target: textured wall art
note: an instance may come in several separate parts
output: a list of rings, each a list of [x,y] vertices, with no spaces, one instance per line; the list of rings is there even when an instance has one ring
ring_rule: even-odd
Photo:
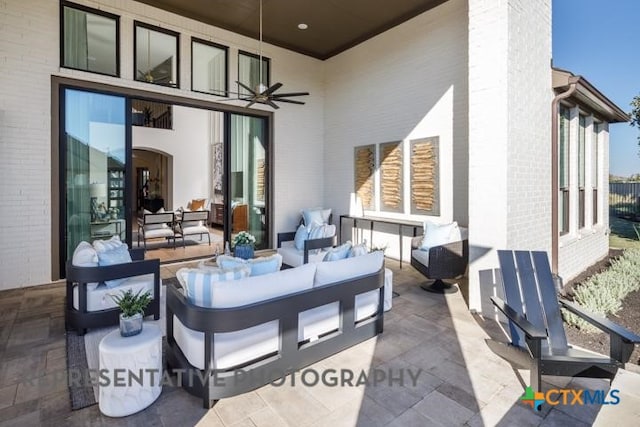
[[[380,211],[403,212],[403,163],[402,142],[380,143],[379,150],[380,188]]]
[[[354,179],[355,191],[358,197],[362,200],[363,208],[367,210],[374,210],[374,183],[375,161],[375,145],[367,145],[365,146],[359,146],[354,148]]]
[[[223,143],[214,143],[213,146],[213,189],[215,194],[222,194],[223,190],[223,184],[222,180],[223,176]]]
[[[439,172],[438,151],[439,137],[431,137],[411,141],[410,149],[411,157],[411,214],[439,215]]]

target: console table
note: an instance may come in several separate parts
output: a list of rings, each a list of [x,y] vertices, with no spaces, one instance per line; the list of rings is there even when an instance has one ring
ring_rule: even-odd
[[[373,232],[375,223],[398,225],[399,245],[400,269],[402,268],[403,252],[402,237],[403,239],[403,227],[411,227],[413,230],[413,237],[417,236],[417,230],[423,228],[423,223],[418,221],[380,217],[366,216],[340,215],[338,233],[338,239],[339,243],[342,243],[341,236],[342,238],[342,225],[343,219],[351,220],[353,224],[353,228],[357,228],[358,222],[362,221],[369,222],[370,226],[370,243],[373,239]]]

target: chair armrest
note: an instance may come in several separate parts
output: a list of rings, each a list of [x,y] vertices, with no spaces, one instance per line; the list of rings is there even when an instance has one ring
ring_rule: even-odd
[[[334,246],[336,241],[336,235],[331,237],[322,238],[316,239],[309,239],[304,241],[303,258],[303,264],[307,264],[309,259],[309,251],[317,249],[321,249]]]
[[[542,340],[547,338],[546,333],[535,326],[526,319],[520,315],[501,299],[497,297],[490,297],[491,301],[503,314],[523,331],[528,338],[536,340]]]
[[[148,274],[153,274],[159,277],[160,259],[148,259],[150,260],[133,261],[130,263],[117,264],[108,266],[86,267],[73,266],[70,260],[67,264],[67,281],[82,283],[102,282],[104,281],[137,276]]]
[[[295,231],[293,232],[286,232],[278,233],[277,236],[277,248],[281,248],[282,242],[289,241],[294,241],[296,232]]]
[[[640,337],[631,331],[605,318],[593,314],[585,310],[578,305],[567,300],[559,299],[560,304],[565,308],[603,331],[608,333],[611,335],[616,335],[623,339],[625,342],[634,343],[640,343]]]
[[[133,262],[134,261],[140,261],[144,260],[145,252],[144,248],[130,248],[129,251]]]
[[[429,250],[429,277],[438,278],[453,278],[464,274],[468,264],[468,240],[463,240],[449,243],[431,248]]]

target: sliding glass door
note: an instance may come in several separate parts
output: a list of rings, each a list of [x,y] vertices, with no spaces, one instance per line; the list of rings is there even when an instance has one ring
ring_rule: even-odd
[[[61,207],[61,265],[67,259],[71,259],[74,251],[79,242],[118,235],[122,240],[126,240],[128,233],[126,215],[129,203],[126,174],[126,124],[125,119],[126,101],[124,97],[66,88],[62,92],[61,153]]]
[[[231,114],[230,121],[230,139],[229,195],[227,201],[231,215],[231,240],[239,231],[247,231],[256,237],[256,249],[264,249],[268,247],[268,196],[268,147],[266,133],[266,119],[262,118],[235,114]]]

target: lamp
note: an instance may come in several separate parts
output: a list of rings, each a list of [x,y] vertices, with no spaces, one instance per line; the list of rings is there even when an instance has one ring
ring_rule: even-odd
[[[107,187],[105,183],[91,183],[90,186],[91,208],[91,221],[94,222],[99,219],[98,205],[97,198],[107,198]]]

